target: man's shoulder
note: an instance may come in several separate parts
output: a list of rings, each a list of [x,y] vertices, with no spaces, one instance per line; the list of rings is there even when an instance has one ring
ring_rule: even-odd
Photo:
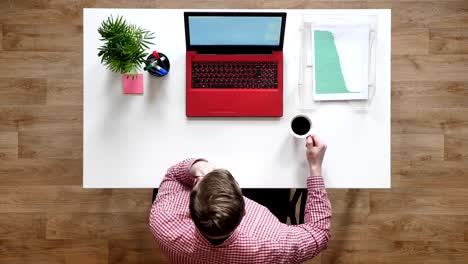
[[[156,239],[161,240],[172,240],[184,237],[190,236],[193,232],[195,227],[193,222],[190,218],[189,211],[163,210],[159,210],[155,203],[152,208],[150,213],[149,222],[150,227],[151,231]]]
[[[181,194],[161,197],[157,197],[150,210],[149,222],[151,230],[155,237],[159,234],[167,238],[177,236],[194,228],[194,224],[190,217],[188,202],[189,194],[179,193]]]
[[[279,221],[267,208],[247,198],[246,201],[246,214],[243,219],[239,227],[239,231],[243,234],[243,238],[247,240],[251,239],[255,241],[262,241],[271,244],[276,242],[274,241],[280,241],[287,226]]]

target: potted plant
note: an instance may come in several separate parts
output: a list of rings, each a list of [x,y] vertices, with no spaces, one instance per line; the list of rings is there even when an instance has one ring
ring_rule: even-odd
[[[114,19],[111,15],[107,20],[103,21],[98,31],[104,44],[99,49],[98,57],[101,57],[101,63],[107,67],[111,71],[123,74],[122,78],[123,82],[123,90],[125,94],[143,93],[143,76],[139,71],[142,64],[144,64],[147,54],[144,50],[149,49],[148,45],[154,44],[150,40],[154,38],[153,33],[131,24],[127,23],[121,15]]]

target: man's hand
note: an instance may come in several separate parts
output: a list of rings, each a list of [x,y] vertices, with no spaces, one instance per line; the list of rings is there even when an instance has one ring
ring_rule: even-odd
[[[207,161],[201,160],[193,164],[190,170],[190,173],[195,177],[202,177],[206,175],[208,173],[215,169],[215,166]]]
[[[324,156],[326,151],[327,145],[320,139],[316,136],[308,136],[306,140],[307,154],[307,158],[309,163],[310,175],[313,176],[321,176],[322,174],[322,164]]]

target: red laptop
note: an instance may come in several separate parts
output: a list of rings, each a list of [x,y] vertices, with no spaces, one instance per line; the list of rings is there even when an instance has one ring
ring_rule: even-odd
[[[238,117],[254,116],[259,117],[278,117],[283,115],[283,47],[286,17],[286,13],[230,12],[184,12],[186,45],[187,49],[186,58],[186,116],[193,117],[229,116]]]

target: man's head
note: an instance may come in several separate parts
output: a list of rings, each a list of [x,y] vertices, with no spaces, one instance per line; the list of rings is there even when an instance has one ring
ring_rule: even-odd
[[[224,169],[215,169],[204,176],[197,182],[191,193],[190,200],[190,211],[191,217],[199,231],[208,238],[221,238],[226,237],[234,231],[241,221],[245,213],[245,205],[241,190],[230,172]]]

